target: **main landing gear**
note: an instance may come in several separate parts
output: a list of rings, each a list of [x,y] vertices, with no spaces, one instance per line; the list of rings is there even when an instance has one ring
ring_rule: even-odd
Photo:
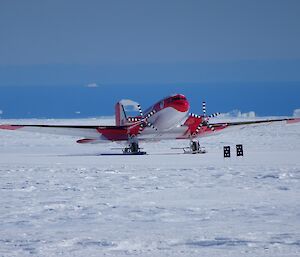
[[[173,149],[183,149],[185,155],[186,154],[202,154],[206,153],[206,151],[204,147],[201,147],[199,141],[194,139],[192,139],[191,138],[190,143],[188,147],[174,148],[170,148]]]
[[[123,154],[126,155],[145,155],[146,153],[147,152],[141,151],[141,148],[139,147],[138,140],[134,137],[130,137],[128,141],[129,142],[129,146],[124,148],[123,150]]]
[[[202,154],[206,153],[206,152],[205,148],[200,146],[200,144],[198,140],[191,140],[189,146],[190,147],[187,147],[183,148],[184,153],[187,154]]]

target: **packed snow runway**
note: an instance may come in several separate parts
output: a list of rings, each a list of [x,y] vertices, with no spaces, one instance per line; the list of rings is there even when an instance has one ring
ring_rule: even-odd
[[[70,137],[11,131],[0,131],[0,170],[1,174],[0,187],[0,256],[182,256],[286,256],[295,257],[300,255],[300,123],[288,125],[279,123],[270,125],[252,126],[242,129],[234,129],[212,137],[200,139],[201,144],[206,147],[207,154],[197,155],[185,155],[179,150],[172,150],[171,147],[187,146],[187,141],[168,141],[141,145],[149,154],[144,156],[99,156],[99,153],[118,152],[110,149],[119,145],[113,143],[96,145],[80,145],[75,143],[75,139]],[[25,123],[71,123],[107,124],[110,120],[44,121],[30,120]],[[232,159],[223,159],[223,145],[233,146]],[[245,157],[235,157],[235,144],[243,144]]]

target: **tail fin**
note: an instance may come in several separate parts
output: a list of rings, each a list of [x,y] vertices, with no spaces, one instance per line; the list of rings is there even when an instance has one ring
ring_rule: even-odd
[[[141,117],[139,113],[139,107],[138,109],[139,104],[138,103],[131,100],[124,99],[115,104],[115,118],[116,126],[122,126],[130,124],[132,124],[138,121]]]

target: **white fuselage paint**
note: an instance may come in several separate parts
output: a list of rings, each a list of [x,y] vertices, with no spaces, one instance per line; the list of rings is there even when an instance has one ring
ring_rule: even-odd
[[[158,132],[162,132],[167,131],[177,126],[177,125],[182,123],[186,118],[188,114],[188,110],[187,112],[181,112],[171,107],[167,107],[167,108],[161,110],[148,119],[149,122],[154,125],[154,127],[158,129]]]

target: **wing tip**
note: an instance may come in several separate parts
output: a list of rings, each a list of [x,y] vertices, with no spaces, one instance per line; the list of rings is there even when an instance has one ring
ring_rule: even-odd
[[[300,116],[299,118],[295,118],[288,120],[287,119],[287,124],[291,124],[298,123],[300,122]]]
[[[15,125],[3,124],[5,125],[0,125],[0,129],[7,130],[16,130],[24,127],[20,125]]]

